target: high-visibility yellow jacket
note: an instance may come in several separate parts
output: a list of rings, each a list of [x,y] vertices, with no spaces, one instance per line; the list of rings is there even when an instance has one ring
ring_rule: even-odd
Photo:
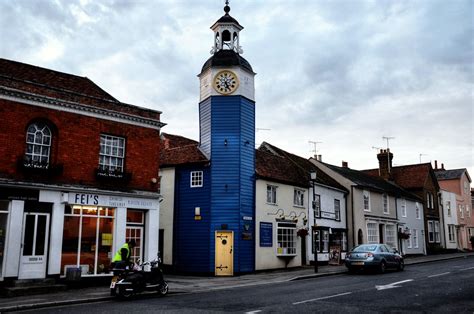
[[[123,258],[122,251],[124,248],[127,252],[126,256],[126,260],[124,261],[128,261],[128,260],[130,256],[130,249],[128,243],[125,243],[116,253],[112,261],[112,262],[116,262],[123,261],[122,256]]]

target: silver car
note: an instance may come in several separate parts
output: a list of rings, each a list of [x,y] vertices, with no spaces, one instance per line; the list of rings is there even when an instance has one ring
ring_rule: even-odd
[[[349,271],[350,272],[360,269],[377,269],[381,274],[385,272],[387,268],[393,268],[402,271],[404,268],[404,259],[395,248],[391,248],[385,244],[363,244],[354,248],[346,255],[345,264]]]

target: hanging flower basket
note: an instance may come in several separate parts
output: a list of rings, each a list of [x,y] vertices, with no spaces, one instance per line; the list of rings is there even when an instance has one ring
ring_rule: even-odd
[[[309,233],[308,234],[308,229],[304,228],[303,229],[299,229],[297,232],[297,236],[302,237],[304,237],[308,235]]]
[[[410,237],[410,233],[400,232],[399,231],[398,235],[400,239],[409,239]]]

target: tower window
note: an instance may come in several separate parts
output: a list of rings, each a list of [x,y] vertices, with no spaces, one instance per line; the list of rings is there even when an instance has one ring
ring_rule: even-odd
[[[203,172],[201,171],[192,171],[190,174],[190,187],[194,188],[195,187],[202,187],[203,185]]]

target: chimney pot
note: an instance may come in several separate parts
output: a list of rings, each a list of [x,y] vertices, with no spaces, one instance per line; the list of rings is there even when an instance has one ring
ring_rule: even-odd
[[[348,162],[344,161],[342,161],[342,167],[344,168],[348,168]]]

